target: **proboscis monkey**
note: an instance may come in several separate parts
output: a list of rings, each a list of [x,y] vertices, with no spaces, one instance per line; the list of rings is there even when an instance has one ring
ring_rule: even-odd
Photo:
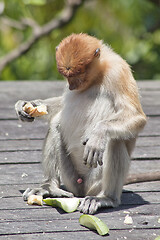
[[[80,211],[84,213],[94,214],[98,208],[105,207],[117,207],[120,203],[122,189],[130,164],[130,156],[134,148],[136,139],[138,134],[143,128],[146,122],[146,117],[140,104],[137,86],[130,69],[127,63],[109,47],[100,40],[86,34],[72,34],[63,40],[56,49],[56,58],[58,71],[67,79],[67,86],[63,96],[44,100],[37,100],[31,101],[34,106],[38,106],[42,104],[46,105],[48,113],[46,116],[50,123],[49,130],[45,142],[43,153],[43,159],[44,173],[46,181],[37,189],[27,189],[24,194],[25,201],[29,195],[36,194],[45,196],[64,197],[70,197],[77,196],[83,198],[79,207]],[[16,111],[22,121],[32,121],[35,119],[23,110],[26,101],[19,100],[16,105]],[[60,187],[64,185],[65,189]]]

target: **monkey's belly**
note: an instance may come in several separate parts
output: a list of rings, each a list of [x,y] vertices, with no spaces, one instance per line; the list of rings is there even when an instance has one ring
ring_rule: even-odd
[[[89,168],[84,165],[83,162],[84,146],[82,142],[83,142],[83,140],[85,125],[84,121],[79,121],[80,119],[79,117],[76,122],[74,117],[73,119],[72,116],[68,121],[64,123],[62,121],[61,125],[62,133],[66,148],[68,154],[70,155],[71,159],[72,162],[75,168],[80,175],[86,175],[89,170]]]
[[[80,175],[82,175],[82,176],[87,174],[89,170],[89,169],[85,164],[84,166],[83,159],[83,154],[84,150],[82,149],[74,148],[72,152],[71,153],[71,159],[75,167],[75,168]]]
[[[84,166],[83,159],[84,147],[82,143],[81,137],[79,136],[75,136],[75,134],[72,134],[72,136],[68,137],[66,143],[67,151],[71,158],[71,160],[75,168],[80,175],[84,175],[88,173],[89,169],[85,164]]]

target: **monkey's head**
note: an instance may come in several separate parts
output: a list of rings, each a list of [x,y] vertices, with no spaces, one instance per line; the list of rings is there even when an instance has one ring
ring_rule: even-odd
[[[85,89],[90,85],[93,80],[96,71],[95,66],[95,61],[98,61],[100,54],[100,48],[102,44],[100,40],[99,40],[94,37],[84,34],[80,33],[82,34],[73,34],[69,36],[63,40],[62,41],[56,49],[56,58],[58,71],[64,76],[67,78],[69,85],[69,89],[72,90],[76,89],[77,90],[81,90]]]

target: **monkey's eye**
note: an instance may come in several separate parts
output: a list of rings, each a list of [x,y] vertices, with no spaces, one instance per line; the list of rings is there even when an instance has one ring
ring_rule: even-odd
[[[100,56],[100,48],[97,48],[95,51],[94,56],[96,57]]]

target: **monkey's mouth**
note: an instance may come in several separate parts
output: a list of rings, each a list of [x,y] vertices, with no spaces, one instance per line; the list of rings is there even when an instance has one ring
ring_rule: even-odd
[[[68,80],[69,86],[69,90],[74,90],[79,88],[81,84],[81,81],[78,79],[71,81]]]
[[[75,90],[77,88],[75,86],[69,85],[69,90]]]

